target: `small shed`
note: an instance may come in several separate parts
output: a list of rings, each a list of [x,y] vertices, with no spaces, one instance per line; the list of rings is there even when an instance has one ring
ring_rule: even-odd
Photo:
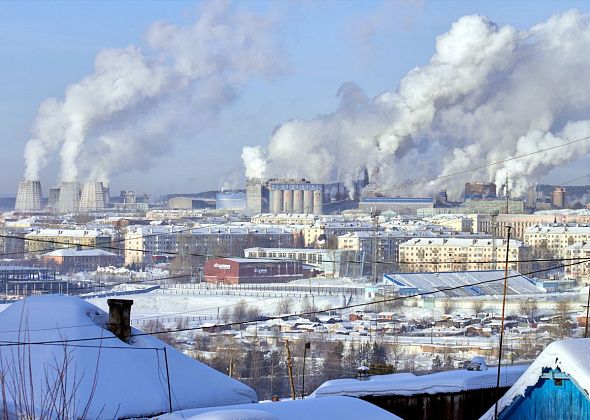
[[[586,419],[590,418],[590,339],[577,338],[563,340],[551,343],[537,358],[523,374],[497,403],[498,418],[503,419]],[[496,408],[495,403],[480,419],[495,419]]]

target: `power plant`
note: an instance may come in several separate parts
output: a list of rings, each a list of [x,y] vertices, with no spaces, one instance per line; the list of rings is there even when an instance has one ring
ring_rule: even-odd
[[[102,182],[86,182],[83,186],[79,202],[79,211],[82,212],[98,211],[106,209],[107,200],[105,196],[108,191],[103,186]]]
[[[40,181],[27,181],[25,180],[20,182],[18,187],[15,205],[15,211],[20,212],[37,212],[42,210],[42,190]]]
[[[75,212],[77,212],[79,208],[80,196],[80,185],[76,182],[61,182],[59,190],[59,199],[58,201],[57,212],[61,214]]]

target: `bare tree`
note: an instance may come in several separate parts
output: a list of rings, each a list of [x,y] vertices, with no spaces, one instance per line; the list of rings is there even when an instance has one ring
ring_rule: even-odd
[[[292,313],[293,309],[293,299],[289,297],[285,297],[281,299],[280,299],[278,303],[277,304],[276,311],[279,315]]]
[[[573,324],[571,318],[571,312],[573,308],[571,301],[567,300],[562,300],[557,303],[555,311],[556,313],[556,319],[557,329],[556,334],[562,339],[570,335],[573,328]]]
[[[478,300],[475,300],[473,304],[473,309],[476,315],[482,312],[484,307],[484,303],[483,300]]]
[[[450,314],[454,311],[455,307],[455,306],[454,302],[450,299],[446,299],[443,304],[443,310],[446,315]]]
[[[535,313],[537,311],[538,307],[537,303],[535,300],[531,299],[521,300],[519,307],[520,305],[520,312],[521,314],[526,316],[529,321],[533,321]]]

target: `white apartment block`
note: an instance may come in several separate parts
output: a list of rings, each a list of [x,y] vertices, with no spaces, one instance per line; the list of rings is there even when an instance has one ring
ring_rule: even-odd
[[[547,251],[557,257],[562,258],[566,256],[566,251],[567,247],[579,242],[590,242],[590,226],[580,225],[553,225],[541,225],[528,228],[524,231],[523,238],[524,242],[538,251]]]
[[[503,268],[506,255],[507,240],[503,239],[495,239],[495,258],[496,264],[494,264],[494,239],[441,238],[415,238],[399,245],[399,254],[400,270],[410,272],[430,272],[487,270]],[[525,274],[529,269],[529,263],[521,261],[530,259],[530,247],[517,240],[510,240],[509,253],[509,268]]]
[[[565,258],[567,258],[565,270],[565,274],[567,278],[575,279],[576,280],[587,285],[590,284],[590,242],[578,242],[567,247],[565,253]]]

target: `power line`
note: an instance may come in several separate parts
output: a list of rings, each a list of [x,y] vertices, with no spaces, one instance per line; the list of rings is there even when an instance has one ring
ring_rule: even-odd
[[[352,304],[321,310],[317,310],[295,313],[287,316],[297,316],[301,317],[318,314],[330,311],[339,311],[359,307],[364,307],[376,304],[393,302],[406,299],[431,295],[444,292],[496,282],[532,274],[553,270],[557,268],[575,265],[590,261],[589,259],[568,264],[561,264],[558,266],[547,269],[537,270],[525,273],[520,273],[500,278],[485,280],[473,283],[442,288],[432,291],[417,293],[410,295],[382,299],[367,303]],[[137,337],[170,333],[202,330],[205,328],[217,328],[230,327],[251,324],[265,321],[281,319],[287,315],[278,315],[276,316],[266,317],[243,321],[239,321],[221,324],[210,327],[202,327],[204,326],[169,329],[161,331],[143,332],[132,334],[129,337]],[[109,337],[100,336],[102,337],[91,337],[75,339],[57,340],[49,340],[33,342],[20,342],[0,343],[0,347],[31,345],[63,344],[119,338],[115,336]]]
[[[580,142],[590,139],[590,135],[585,137],[581,138],[557,145],[535,151],[515,156],[501,160],[474,167],[448,174],[438,176],[433,178],[402,184],[397,187],[381,190],[379,191],[392,191],[411,186],[435,181],[440,179],[444,179],[466,173],[472,172],[511,161],[519,159],[563,147]]]
[[[124,249],[128,251],[152,254],[162,254],[180,256],[188,256],[210,258],[236,258],[232,255],[207,254],[190,252],[186,253],[175,251],[161,251],[157,252],[143,249]],[[366,264],[366,262],[353,260],[336,260],[322,259],[322,263],[341,263]],[[65,244],[72,245],[65,242],[51,240],[47,240],[35,238],[23,238],[27,241],[49,243],[60,245]],[[524,260],[511,260],[510,263],[521,262],[552,261],[567,260],[563,258],[541,259],[535,258]],[[95,249],[112,248],[108,246],[98,245],[84,244],[78,246]],[[494,261],[482,260],[475,260],[471,261],[461,261],[460,263],[482,264],[491,263]],[[264,257],[265,259],[281,261],[297,259],[295,258],[269,257]],[[388,264],[403,263],[399,261],[392,261],[378,260],[376,264]],[[293,252],[300,248],[279,248],[286,253]],[[444,262],[451,263],[450,261],[436,261],[426,262],[420,264],[432,264]],[[442,238],[438,236],[436,237],[418,237],[423,240]],[[325,249],[326,252],[335,251],[351,251],[351,250],[341,249],[335,250]],[[0,238],[12,238],[15,236],[9,235],[0,235]],[[260,257],[238,257],[243,258],[257,259]],[[477,238],[483,240],[492,240],[488,238]],[[407,240],[416,239],[416,237],[411,237]],[[410,264],[410,262],[404,262],[404,264]],[[354,250],[356,252],[363,252]],[[310,251],[315,249],[309,249]]]

